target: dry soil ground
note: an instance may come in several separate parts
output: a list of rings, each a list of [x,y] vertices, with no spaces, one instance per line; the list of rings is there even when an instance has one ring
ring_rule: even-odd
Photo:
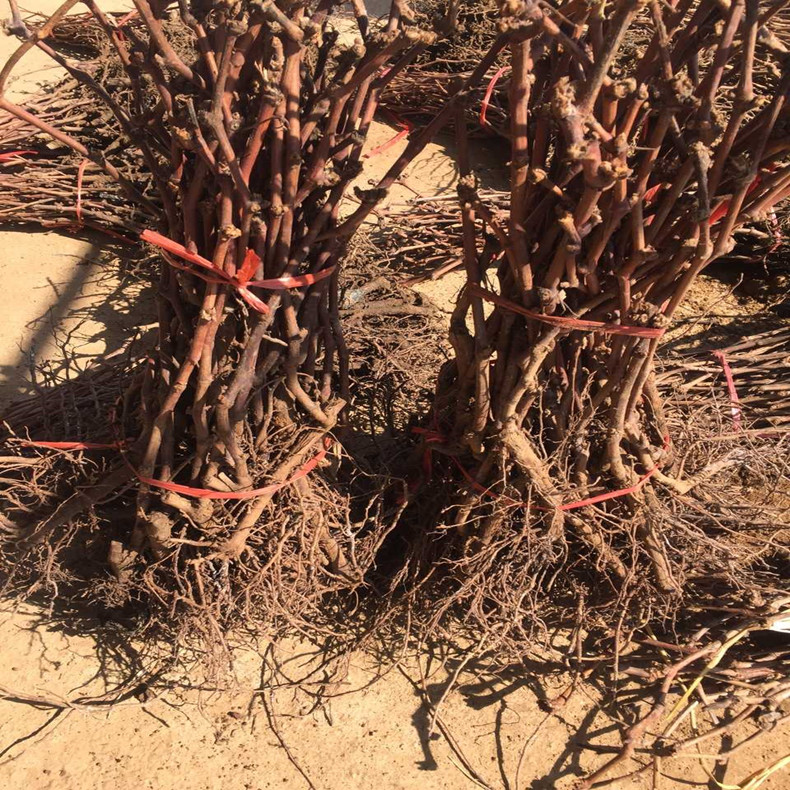
[[[473,671],[442,707],[443,733],[429,734],[416,661],[404,661],[398,668],[362,654],[322,682],[332,698],[318,707],[307,693],[293,689],[262,693],[261,655],[249,647],[237,654],[235,678],[222,684],[187,688],[176,685],[162,697],[136,697],[112,709],[69,707],[63,701],[102,693],[139,672],[146,659],[120,637],[116,645],[91,635],[96,623],[62,621],[52,612],[6,604],[0,614],[0,685],[6,692],[40,700],[0,700],[0,776],[6,787],[76,789],[81,788],[250,788],[314,786],[323,790],[346,788],[468,788],[480,784],[470,778],[470,767],[490,788],[568,788],[594,757],[573,747],[573,737],[614,738],[616,723],[597,709],[601,689],[581,686],[563,710],[549,716],[538,707],[537,683],[557,690],[563,682],[531,667],[497,676]],[[125,275],[101,238],[77,239],[66,235],[27,229],[0,232],[0,405],[35,388],[49,376],[66,377],[98,355],[115,352],[146,331],[152,300]],[[416,191],[427,194],[452,187],[456,171],[441,144],[430,146],[389,198],[394,210]],[[739,753],[720,782],[731,785],[787,750],[787,731],[774,733]],[[713,770],[713,760],[678,759],[664,762],[665,775],[657,786],[663,789],[710,785],[700,763]],[[23,93],[37,82],[56,76],[42,57],[33,52],[24,62],[13,91]],[[429,696],[437,700],[455,663],[421,657]],[[302,674],[309,658],[303,645],[280,646],[276,649],[289,675]],[[457,276],[419,287],[444,310],[460,285]],[[699,313],[728,309],[726,295],[715,289],[696,294]],[[403,143],[371,161],[364,178],[377,175],[396,157]],[[790,787],[790,775],[777,773],[762,786],[767,790]],[[392,136],[392,129],[379,124],[370,143],[375,146]],[[0,37],[0,61],[10,52],[14,41]],[[54,0],[36,0],[35,11],[55,8]],[[648,778],[621,786],[651,787]],[[118,11],[132,6],[115,0]]]

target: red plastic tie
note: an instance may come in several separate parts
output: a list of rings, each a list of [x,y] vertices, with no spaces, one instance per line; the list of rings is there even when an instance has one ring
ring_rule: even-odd
[[[638,480],[633,486],[602,494],[560,506],[560,510],[565,511],[572,510],[628,495],[634,493],[643,487],[648,480],[657,472],[662,465],[660,460],[643,475]],[[663,451],[667,450],[671,442],[670,438],[667,434],[664,438]]]
[[[129,244],[135,244],[136,242],[116,232],[97,223],[94,223],[83,219],[82,210],[82,195],[84,175],[85,170],[90,161],[84,158],[78,167],[76,183],[77,190],[75,210],[75,219],[72,221],[56,222],[40,221],[44,227],[52,229],[64,229],[73,232],[79,231],[86,227],[98,231]]]
[[[328,436],[323,439],[324,448],[297,470],[292,477],[280,483],[275,483],[259,488],[246,491],[230,492],[221,492],[208,489],[197,488],[175,483],[162,481],[151,478],[145,477],[136,472],[137,479],[143,484],[177,493],[189,497],[205,499],[230,500],[246,500],[271,495],[305,477],[312,472],[325,457],[333,443],[332,439]]]
[[[188,250],[182,245],[154,231],[146,230],[141,233],[141,239],[158,247],[164,251],[163,256],[168,263],[176,268],[186,271],[209,283],[230,285],[234,287],[247,304],[259,313],[268,313],[269,309],[263,301],[249,290],[250,286],[273,290],[283,290],[308,286],[325,279],[333,273],[336,267],[331,266],[317,273],[258,280],[250,279],[262,261],[253,249],[248,249],[243,264],[235,275],[230,275],[207,259]],[[198,270],[182,265],[170,257],[167,253],[177,256],[212,273],[212,277]]]
[[[709,225],[713,225],[727,214],[731,202],[729,199],[725,199],[711,212],[708,223]],[[746,194],[747,196],[757,188],[761,180],[759,173],[751,183],[747,190]]]
[[[27,440],[22,443],[26,446],[43,448],[47,449],[70,450],[87,450],[110,449],[119,449],[124,446],[123,442],[102,443],[84,442],[50,441],[29,441]]]
[[[435,428],[412,427],[411,433],[423,435],[426,446],[423,454],[422,463],[422,475],[425,480],[430,480],[432,476],[432,451],[431,444],[442,444],[445,440],[441,433]],[[422,479],[415,479],[409,487],[416,490],[422,482]]]
[[[488,496],[494,499],[500,500],[505,502],[512,507],[526,507],[527,503],[512,499],[506,495],[494,492],[489,488],[482,486],[460,462],[457,458],[450,456],[453,462],[471,486],[482,495]]]
[[[54,230],[58,230],[62,229],[72,231],[76,231],[84,228],[88,228],[104,234],[130,245],[136,245],[138,241],[127,237],[109,228],[104,227],[100,224],[85,220],[78,223],[70,221],[64,222],[57,222],[42,220],[39,223],[45,228]]]
[[[130,467],[139,482],[149,486],[175,492],[188,497],[207,499],[228,500],[246,500],[273,494],[310,474],[326,456],[334,440],[326,435],[323,439],[324,448],[296,471],[293,476],[280,483],[274,483],[260,488],[244,491],[222,492],[209,489],[197,488],[175,483],[162,481],[141,475],[134,467]],[[107,449],[123,450],[125,442],[103,443],[75,442],[47,442],[25,441],[24,445],[49,449],[74,450]]]
[[[486,126],[487,123],[486,118],[487,112],[492,95],[497,82],[508,69],[508,67],[501,67],[493,76],[488,85],[482,102],[479,120],[481,126]]]
[[[126,40],[126,37],[123,32],[122,29],[126,24],[138,15],[138,12],[136,10],[132,10],[115,22],[115,26],[118,36],[121,41]]]
[[[82,191],[84,172],[89,160],[83,159],[78,167],[77,178],[76,218],[76,222],[80,228],[83,224],[82,217]]]
[[[643,487],[648,480],[655,474],[662,465],[660,460],[644,474],[630,487],[600,494],[595,496],[561,505],[558,509],[564,512],[633,494]],[[453,462],[473,489],[484,495],[504,502],[513,507],[529,507],[530,503],[516,500],[503,494],[499,494],[481,485],[460,462],[455,456],[450,456]],[[436,430],[416,427],[412,429],[412,433],[424,435],[426,443],[444,443],[445,440],[441,433]],[[432,452],[431,448],[427,445],[423,459],[423,464],[430,463]],[[672,442],[667,434],[664,438],[662,450],[666,451]],[[532,505],[537,509],[544,510],[547,508]],[[430,469],[426,477],[430,479]]]
[[[35,155],[39,152],[32,150],[17,150],[3,153],[0,153],[0,163],[10,163],[17,159],[24,161],[23,156],[26,155]]]
[[[730,398],[732,419],[733,425],[735,431],[740,431],[742,427],[741,418],[741,409],[739,403],[739,397],[735,386],[733,373],[724,351],[718,350],[712,352],[714,357],[719,361],[722,367],[725,377]]]
[[[656,197],[660,191],[668,185],[662,182],[660,182],[646,191],[643,196],[643,203],[648,206]]]
[[[399,142],[402,139],[408,136],[414,128],[412,123],[391,111],[382,108],[385,113],[390,116],[395,124],[402,129],[387,141],[371,150],[366,156],[366,158],[371,158],[383,152]]]
[[[662,328],[629,326],[575,318],[566,316],[558,316],[548,315],[529,310],[486,289],[473,282],[468,282],[467,287],[470,293],[477,295],[490,302],[531,319],[571,330],[581,330],[595,332],[601,332],[613,335],[622,335],[646,338],[657,338],[662,336],[666,330]]]

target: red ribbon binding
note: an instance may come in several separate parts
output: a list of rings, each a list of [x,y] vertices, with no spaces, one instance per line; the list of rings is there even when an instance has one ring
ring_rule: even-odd
[[[508,67],[502,67],[493,76],[488,85],[482,102],[479,120],[481,126],[486,126],[487,123],[486,118],[487,112],[492,95],[497,82],[508,69]]]
[[[242,299],[252,308],[262,314],[268,313],[269,309],[263,301],[249,290],[250,286],[273,290],[282,290],[312,285],[331,276],[336,267],[331,266],[317,273],[258,280],[251,279],[262,261],[252,248],[248,250],[242,265],[235,275],[230,275],[207,259],[188,250],[182,245],[154,231],[146,230],[141,233],[141,239],[163,250],[163,256],[168,263],[176,268],[190,273],[209,283],[224,284],[234,287]],[[214,276],[210,276],[200,271],[178,263],[168,253],[179,257],[210,272]]]
[[[370,151],[365,158],[371,158],[383,152],[399,142],[402,139],[408,136],[413,130],[413,124],[406,119],[401,117],[392,111],[382,108],[382,111],[389,115],[392,120],[401,130],[388,140]]]
[[[85,170],[90,161],[84,158],[78,167],[76,182],[77,191],[75,209],[75,221],[53,222],[42,221],[41,224],[45,227],[51,229],[64,229],[72,232],[76,232],[86,228],[98,231],[130,245],[137,243],[123,235],[92,221],[83,219],[82,210],[83,184]]]
[[[6,163],[10,163],[17,159],[24,161],[24,155],[35,155],[39,152],[32,150],[18,150],[2,153],[0,153],[0,163],[4,164]]]
[[[643,202],[647,205],[651,203],[656,197],[660,191],[668,185],[664,183],[659,183],[654,186],[646,190],[643,196]]]
[[[24,441],[23,444],[32,447],[38,447],[48,449],[71,450],[119,449],[124,446],[124,442],[103,443],[81,442],[53,441]]]
[[[742,426],[741,421],[741,409],[739,403],[739,397],[735,386],[733,372],[728,362],[724,351],[718,350],[712,352],[713,356],[718,360],[722,367],[725,377],[730,398],[733,427],[736,432],[741,430]]]
[[[126,40],[126,36],[121,29],[130,21],[138,15],[138,11],[134,10],[126,14],[114,23],[117,34],[120,40]]]
[[[535,312],[502,297],[472,282],[467,282],[469,292],[497,305],[531,319],[572,330],[580,330],[617,335],[624,335],[645,338],[659,338],[666,332],[664,328],[629,326],[575,318],[566,316],[556,316]]]
[[[644,486],[649,479],[655,474],[662,465],[660,460],[636,481],[632,486],[564,504],[558,507],[563,512],[577,509],[635,493]],[[513,507],[529,507],[530,503],[519,501],[505,495],[496,493],[478,483],[456,457],[450,456],[453,462],[473,489],[484,495],[503,501]],[[438,431],[424,428],[413,428],[411,432],[424,435],[427,444],[444,443],[445,439]],[[430,479],[430,471],[432,451],[430,446],[426,446],[423,461],[424,471],[427,467],[426,477]],[[666,435],[661,449],[666,452],[671,442],[670,437]],[[535,505],[536,509],[545,510],[545,508]]]
[[[77,194],[75,211],[77,224],[81,227],[83,225],[82,214],[82,190],[84,174],[85,169],[89,160],[83,159],[78,167],[77,178]]]
[[[663,462],[659,461],[654,464],[646,473],[639,478],[635,484],[629,487],[610,492],[605,493],[581,500],[560,506],[560,510],[565,511],[571,510],[595,504],[612,499],[618,498],[635,493],[644,486],[647,481],[659,470]],[[671,442],[669,435],[665,435],[662,449],[665,453],[668,449]]]
[[[157,480],[142,475],[129,465],[138,481],[146,485],[174,492],[189,497],[195,498],[225,500],[245,500],[271,495],[311,473],[326,456],[333,443],[333,439],[326,435],[323,440],[323,449],[298,469],[293,476],[282,482],[244,491],[222,492],[209,489],[197,488],[176,483]],[[64,450],[123,449],[125,442],[108,443],[24,441],[25,446]]]
[[[714,209],[711,212],[709,220],[709,225],[712,225],[725,216],[729,209],[730,203],[730,199],[725,199]],[[746,197],[757,188],[761,181],[761,177],[758,173],[749,186],[746,192]],[[767,170],[771,172],[775,171],[776,167],[775,165],[768,165]]]

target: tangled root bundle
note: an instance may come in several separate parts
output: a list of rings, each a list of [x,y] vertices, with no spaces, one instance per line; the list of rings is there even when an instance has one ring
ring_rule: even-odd
[[[390,523],[381,512],[370,475],[357,475],[330,435],[343,439],[342,416],[352,397],[339,268],[349,237],[414,156],[449,117],[449,112],[413,141],[375,189],[355,191],[359,209],[343,221],[340,202],[363,171],[362,149],[383,89],[425,49],[434,35],[409,24],[398,3],[381,29],[372,30],[360,19],[360,38],[343,40],[333,25],[334,3],[234,3],[215,8],[194,2],[169,13],[164,4],[138,0],[132,21],[107,16],[93,2],[75,30],[77,42],[56,32],[77,0],[70,0],[32,32],[16,17],[12,26],[24,40],[0,74],[0,94],[19,58],[33,46],[43,50],[88,90],[119,130],[115,145],[98,147],[96,138],[71,128],[68,110],[38,100],[25,109],[2,95],[0,110],[74,154],[64,175],[63,160],[25,165],[47,173],[56,193],[82,163],[82,219],[137,230],[160,257],[157,348],[129,373],[125,386],[94,400],[102,422],[61,424],[25,419],[10,426],[34,443],[9,438],[10,485],[6,491],[5,550],[16,564],[8,585],[22,586],[26,570],[37,569],[50,592],[68,589],[75,568],[86,568],[102,580],[90,589],[117,603],[145,596],[170,618],[199,613],[204,630],[216,634],[240,612],[249,623],[320,615],[319,600],[325,593],[358,585]],[[114,181],[134,219],[95,199],[96,178]],[[42,218],[69,210],[58,204],[30,210]],[[112,62],[113,76],[96,65],[97,57]],[[64,56],[60,48],[79,48],[81,60]],[[91,555],[87,567],[74,559],[79,553]]]
[[[423,430],[425,457],[433,459],[432,502],[444,496],[439,535],[431,535],[425,548],[434,579],[437,554],[446,563],[449,588],[428,607],[429,628],[438,626],[456,602],[463,606],[467,624],[516,652],[549,615],[566,609],[580,587],[586,589],[602,617],[621,617],[624,601],[642,616],[666,616],[691,597],[714,599],[732,587],[758,590],[775,586],[786,548],[772,540],[771,515],[754,504],[754,531],[741,534],[743,489],[735,471],[747,456],[698,454],[705,434],[667,410],[653,367],[660,340],[699,273],[731,250],[734,230],[764,215],[790,193],[786,97],[790,85],[783,51],[759,35],[766,13],[754,2],[684,5],[676,10],[625,0],[614,5],[604,18],[574,3],[560,9],[568,24],[555,27],[551,11],[538,3],[506,4],[499,25],[503,32],[493,48],[508,51],[511,184],[506,216],[483,197],[476,184],[462,111],[456,113],[460,214],[466,286],[459,295],[449,333],[455,356],[439,374],[433,411]],[[772,60],[778,67],[772,78],[753,80],[756,58]],[[646,42],[637,55],[622,51],[635,24]],[[715,485],[730,493],[716,498]]]

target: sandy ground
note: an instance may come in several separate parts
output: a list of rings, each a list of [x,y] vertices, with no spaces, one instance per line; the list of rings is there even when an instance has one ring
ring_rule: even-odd
[[[236,661],[236,687],[229,689],[181,692],[175,689],[162,698],[143,703],[135,699],[108,712],[75,710],[57,711],[8,702],[0,703],[0,769],[10,787],[61,788],[109,787],[124,788],[255,788],[308,786],[295,761],[317,788],[464,788],[470,786],[460,759],[444,737],[427,735],[428,719],[418,696],[419,675],[415,669],[390,669],[384,678],[372,683],[382,667],[361,656],[339,673],[340,683],[327,689],[334,697],[318,708],[308,695],[292,691],[280,691],[271,699],[256,692],[261,686],[261,658],[251,651],[242,651]],[[513,783],[522,746],[532,736],[521,770],[521,787],[561,787],[573,778],[578,756],[566,748],[569,736],[585,721],[585,706],[573,704],[558,717],[548,717],[538,709],[529,678],[508,683],[483,676],[450,698],[441,711],[442,721],[473,768],[492,787],[504,786],[503,776]],[[0,624],[5,666],[0,671],[0,685],[53,700],[89,695],[120,679],[124,665],[131,674],[136,657],[121,655],[83,635],[67,634],[43,624],[40,612],[30,611],[7,615]],[[302,675],[307,658],[301,650],[278,648],[288,673]],[[448,674],[434,665],[427,686],[434,700],[441,694]],[[110,671],[107,679],[95,676],[102,664]],[[266,709],[275,717],[276,734],[270,725]],[[290,759],[277,737],[287,744],[294,760]]]
[[[141,676],[147,659],[119,633],[117,642],[89,635],[97,623],[55,623],[49,613],[29,608],[0,612],[0,690],[27,698],[0,702],[0,775],[7,787],[68,790],[95,788],[174,790],[287,788],[413,790],[424,787],[457,790],[479,786],[508,790],[569,790],[598,757],[577,747],[584,739],[614,746],[618,723],[597,707],[604,691],[588,683],[580,686],[563,709],[547,715],[538,704],[543,694],[558,695],[566,680],[547,676],[538,664],[493,674],[473,666],[440,708],[440,727],[429,735],[430,717],[422,704],[420,670],[413,659],[398,667],[362,654],[332,671],[315,675],[307,692],[325,692],[321,702],[313,694],[288,688],[267,692],[262,655],[267,645],[237,651],[234,676],[219,688],[190,676],[191,689],[182,688],[184,678],[174,674],[172,686],[159,697],[139,692],[113,708],[80,708],[79,700],[101,695]],[[788,728],[767,735],[737,753],[725,775],[715,773],[722,785],[732,785],[787,752]],[[672,790],[690,787],[712,787],[699,764],[714,771],[713,759],[665,759],[659,783],[653,786],[649,777],[623,782],[615,787]],[[458,660],[424,656],[421,661],[427,695],[437,703]],[[287,677],[305,677],[312,657],[302,645],[277,645],[277,660]],[[766,790],[783,790],[789,786],[787,775],[775,774],[762,787]]]
[[[480,785],[508,790],[570,788],[593,757],[574,746],[574,740],[614,738],[616,724],[597,708],[602,690],[586,685],[579,688],[563,710],[548,716],[539,706],[540,685],[558,692],[563,682],[528,666],[510,674],[472,673],[442,705],[440,730],[429,735],[429,720],[421,701],[420,673],[414,660],[396,668],[362,654],[323,681],[329,698],[320,705],[305,692],[286,690],[262,694],[262,649],[239,651],[234,676],[220,687],[179,688],[182,679],[174,675],[172,688],[160,698],[140,694],[109,708],[79,706],[73,700],[102,694],[141,675],[146,659],[122,633],[115,644],[91,635],[98,624],[61,620],[52,613],[28,607],[14,610],[7,605],[0,613],[0,689],[20,697],[0,701],[0,775],[7,787],[50,788],[151,788],[162,789],[314,787],[326,790],[345,788],[466,788]],[[152,309],[151,294],[141,291],[102,238],[83,240],[60,234],[29,230],[0,233],[0,406],[46,382],[65,377],[145,333]],[[379,212],[399,211],[414,193],[429,194],[453,188],[456,174],[443,145],[430,145]],[[740,751],[720,783],[733,785],[787,749],[789,728]],[[666,760],[658,789],[711,786],[697,759]],[[428,696],[437,702],[456,663],[422,657]],[[13,89],[18,94],[55,74],[35,51],[25,61]],[[463,278],[456,274],[418,287],[446,310]],[[304,647],[278,645],[277,653],[289,674],[302,675],[309,660]],[[376,178],[393,162],[405,144],[401,143],[370,160],[362,179]],[[389,139],[395,130],[380,123],[371,134],[371,148]],[[775,774],[762,787],[768,790],[790,788],[790,775]],[[723,294],[714,292],[698,309],[721,309]],[[4,61],[15,42],[0,37],[0,61]],[[652,787],[649,778],[621,783],[621,787]],[[53,0],[38,0],[36,10],[55,8]],[[131,4],[102,4],[122,11]]]

